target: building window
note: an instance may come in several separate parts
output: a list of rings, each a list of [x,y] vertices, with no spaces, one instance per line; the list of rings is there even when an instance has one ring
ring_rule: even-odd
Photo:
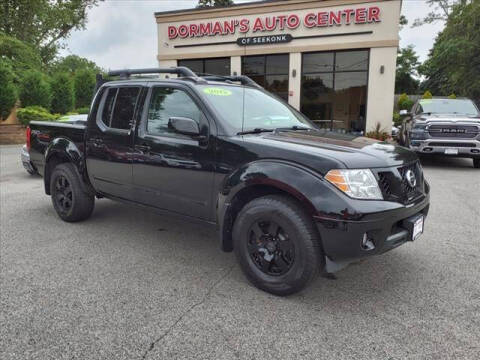
[[[352,51],[346,51],[311,53],[303,53],[302,58],[301,103],[301,111],[322,128],[343,132],[361,133],[365,131],[367,90],[368,78],[369,50],[356,50]]]
[[[198,74],[208,74],[228,76],[230,75],[230,60],[229,56],[224,58],[216,58],[196,59],[192,59],[178,60],[178,66],[182,66],[190,68],[194,72]]]
[[[270,92],[273,93],[287,101],[288,101],[289,63],[289,54],[281,54],[279,55],[246,56],[242,57],[242,74],[246,75]]]

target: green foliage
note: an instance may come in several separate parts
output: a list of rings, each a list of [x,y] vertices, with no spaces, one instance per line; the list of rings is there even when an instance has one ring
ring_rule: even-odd
[[[414,104],[414,101],[410,99],[406,93],[402,93],[398,100],[398,106],[399,110],[405,110],[410,111]]]
[[[75,73],[74,81],[75,97],[75,107],[85,107],[89,106],[92,99],[95,87],[96,82],[95,73],[90,70],[84,70],[80,70]]]
[[[17,111],[17,118],[20,122],[22,124],[26,126],[32,121],[56,121],[58,118],[58,116],[50,114],[49,112],[39,107],[33,106],[31,107],[19,108]]]
[[[455,94],[453,93],[449,95],[448,98],[451,99],[456,99],[457,98]]]
[[[463,6],[472,0],[426,0],[426,3],[434,9],[428,13],[424,18],[416,18],[412,26],[412,27],[416,27],[421,26],[425,24],[430,24],[439,21],[446,21],[456,6]]]
[[[414,77],[418,75],[418,70],[419,64],[418,57],[412,45],[406,47],[398,50],[397,57],[396,77],[395,86],[395,93],[406,93],[413,94],[417,93],[419,85],[419,81]]]
[[[432,93],[428,90],[426,90],[422,97],[422,99],[432,99],[433,97]]]
[[[198,5],[198,7],[205,7],[222,6],[226,6],[233,5],[233,0],[199,0]]]
[[[25,73],[20,81],[20,95],[19,95],[22,108],[34,105],[38,105],[48,109],[50,108],[51,100],[51,92],[50,85],[43,74],[39,72],[34,70],[30,70]]]
[[[72,110],[74,106],[74,89],[73,82],[70,76],[66,73],[58,73],[53,77],[51,85],[52,93],[52,101],[51,106],[52,112],[57,113],[64,114]]]
[[[75,109],[75,113],[76,112],[79,114],[89,114],[90,108],[88,107],[83,107]]]
[[[442,96],[454,93],[458,95],[480,100],[480,21],[480,0],[473,0],[453,7],[444,29],[438,36],[426,62],[422,65],[421,72],[426,76],[425,87]]]
[[[394,112],[393,115],[393,122],[394,126],[399,127],[402,125],[402,118],[398,112]]]
[[[42,68],[42,64],[40,56],[34,48],[10,36],[8,36],[0,32],[0,58],[3,63],[10,67],[13,72],[15,82],[18,83],[22,74],[26,71],[33,70],[39,70]]]
[[[91,72],[95,74],[99,73],[103,70],[94,63],[94,62],[76,55],[70,55],[63,58],[57,60],[50,66],[50,70],[52,73],[63,72],[74,74],[80,71],[86,70]]]
[[[14,106],[17,99],[17,90],[13,82],[13,74],[9,66],[0,60],[0,119],[6,119],[9,115]]]
[[[3,0],[0,9],[0,32],[29,44],[38,50],[44,64],[47,64],[54,59],[58,51],[62,46],[62,40],[66,39],[70,34],[74,30],[84,29],[87,19],[87,10],[98,3],[100,0],[65,0],[61,1],[41,0]]]
[[[377,123],[375,129],[366,133],[366,137],[375,139],[379,140],[384,141],[390,138],[392,138],[391,137],[390,133],[386,132],[385,130],[381,129],[381,124],[379,123]]]

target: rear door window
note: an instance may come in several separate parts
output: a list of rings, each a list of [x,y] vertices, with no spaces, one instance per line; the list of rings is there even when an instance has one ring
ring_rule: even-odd
[[[127,130],[131,129],[136,106],[140,91],[140,87],[126,87],[122,88],[110,88],[106,96],[102,114],[102,121],[106,127],[116,129]]]

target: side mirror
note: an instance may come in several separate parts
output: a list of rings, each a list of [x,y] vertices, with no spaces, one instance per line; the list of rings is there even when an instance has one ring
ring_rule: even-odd
[[[409,114],[409,112],[407,110],[403,109],[401,111],[400,109],[399,115],[402,116],[408,116]]]
[[[199,127],[196,121],[193,120],[193,119],[181,117],[170,117],[169,120],[168,127],[178,133],[186,135],[194,136],[198,136],[200,133]]]

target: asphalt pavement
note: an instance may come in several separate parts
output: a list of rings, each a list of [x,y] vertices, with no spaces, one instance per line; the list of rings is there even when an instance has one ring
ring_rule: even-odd
[[[318,277],[312,285],[301,293],[285,298],[277,297],[253,288],[243,276],[232,254],[220,252],[215,231],[197,224],[183,222],[103,199],[98,201],[92,217],[85,222],[72,224],[62,222],[55,213],[49,197],[44,194],[42,178],[26,174],[20,163],[18,146],[2,146],[0,174],[0,359],[338,359],[480,359],[480,170],[472,168],[471,160],[445,158],[423,159],[425,174],[431,185],[431,208],[422,237],[390,252],[352,265],[338,273],[336,280]]]

